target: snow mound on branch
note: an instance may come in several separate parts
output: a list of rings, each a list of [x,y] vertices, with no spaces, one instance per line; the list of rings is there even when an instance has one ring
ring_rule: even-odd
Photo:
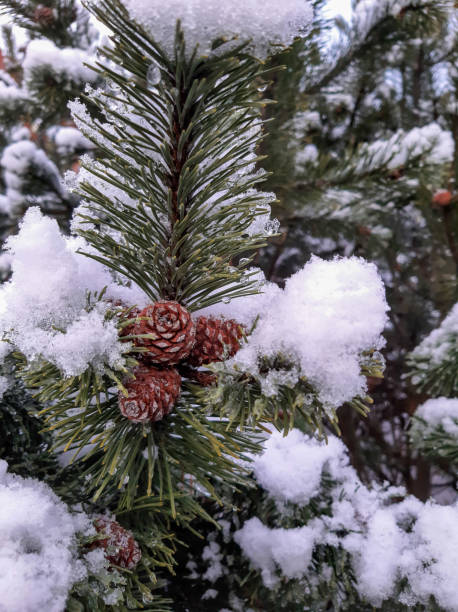
[[[426,7],[431,4],[429,0],[359,0],[356,5],[355,9],[352,16],[352,23],[359,36],[364,36],[368,35],[370,31],[379,21],[388,16],[397,17],[402,16],[402,11],[408,8],[415,10],[421,7]]]
[[[438,427],[442,427],[445,432],[458,438],[458,399],[452,399],[442,397],[434,399],[430,399],[420,406],[419,406],[414,415],[426,421],[426,427],[416,421],[411,429],[421,431],[424,435],[431,432]]]
[[[68,593],[73,584],[85,578],[86,570],[83,563],[75,559],[77,542],[75,538],[77,531],[86,531],[90,529],[89,523],[84,515],[71,515],[65,506],[47,485],[38,481],[7,474],[7,463],[0,460],[0,612],[35,612],[39,611],[60,612],[64,610]]]
[[[3,82],[0,82],[0,104],[3,112],[9,112],[13,113],[17,109],[20,104],[28,102],[29,98],[26,92],[21,88],[17,87],[14,82],[10,85],[8,85]]]
[[[402,129],[386,140],[379,140],[361,148],[360,152],[361,160],[359,170],[369,167],[374,168],[386,166],[391,170],[405,165],[413,158],[425,157],[424,162],[431,164],[441,164],[453,159],[454,143],[451,133],[442,129],[437,123],[432,123],[422,127],[417,127],[405,133]]]
[[[429,367],[441,364],[448,361],[452,361],[452,355],[458,352],[458,304],[457,302],[438,328],[432,331],[414,350],[411,354],[412,361],[424,361],[429,362]],[[428,365],[424,368],[427,372]],[[414,384],[417,381],[413,380]]]
[[[233,537],[253,566],[260,571],[266,587],[273,588],[286,578],[306,578],[305,589],[315,573],[310,564],[314,547],[321,545],[344,548],[350,555],[359,594],[374,606],[379,607],[383,601],[393,599],[411,607],[430,604],[432,596],[442,608],[451,612],[458,611],[458,593],[456,587],[458,576],[458,505],[440,506],[431,502],[423,503],[409,495],[400,502],[393,502],[394,498],[406,496],[402,488],[365,487],[350,464],[344,443],[330,435],[328,445],[294,429],[287,437],[276,431],[266,440],[263,454],[254,458],[253,469],[254,477],[271,498],[276,501],[278,516],[270,512],[269,527],[263,524],[258,517],[251,517]],[[307,506],[313,498],[314,518],[308,519]],[[281,522],[295,516],[292,528],[284,528]],[[285,509],[285,503],[297,504],[296,512]]]
[[[261,576],[266,587],[273,587],[278,581],[274,574],[277,566],[285,577],[290,579],[303,577],[307,573],[312,557],[313,550],[323,530],[323,525],[318,521],[312,521],[309,525],[290,529],[266,527],[256,516],[246,522],[241,530],[236,533],[234,538],[254,566],[261,570]]]
[[[294,384],[304,375],[318,392],[320,400],[327,406],[336,407],[358,395],[365,394],[366,380],[361,374],[361,356],[364,351],[379,350],[385,343],[381,335],[386,322],[387,305],[382,281],[375,266],[356,257],[326,261],[313,256],[305,267],[288,279],[284,290],[267,283],[264,295],[233,301],[234,315],[241,314],[241,323],[246,323],[245,309],[251,315],[260,315],[257,325],[247,342],[229,363],[242,371],[252,373],[258,380],[262,379],[259,367],[259,357],[274,358],[279,355],[285,356],[297,367],[296,374],[290,372],[289,384]],[[277,381],[268,378],[263,381],[263,393],[273,396],[277,391]],[[218,305],[212,312],[226,311]]]
[[[51,70],[56,76],[81,83],[91,82],[95,82],[98,78],[95,72],[85,65],[91,61],[91,56],[84,51],[78,49],[68,48],[60,49],[52,42],[48,40],[33,40],[28,44],[23,64],[24,76],[26,83],[33,80],[33,72],[44,68]]]
[[[42,215],[38,208],[30,208],[25,215],[19,234],[8,239],[7,247],[12,257],[12,279],[0,289],[0,328],[11,347],[19,350],[31,361],[42,358],[54,363],[67,377],[83,373],[90,364],[98,370],[103,370],[104,363],[116,368],[122,361],[123,346],[119,341],[115,322],[104,320],[109,304],[105,301],[97,303],[92,310],[87,310],[87,292],[99,293],[107,286],[106,297],[133,305],[146,305],[147,297],[136,287],[129,288],[118,285],[104,266],[79,253],[78,249],[89,250],[82,238],[66,238],[61,234],[56,221]]]
[[[288,46],[309,24],[313,15],[312,5],[306,0],[269,0],[265,1],[259,0],[183,0],[123,0],[132,18],[153,32],[154,38],[168,54],[173,54],[176,20],[180,19],[183,27],[189,53],[198,43],[200,52],[204,54],[211,51],[211,45],[214,40],[224,37],[231,38],[237,37],[242,40],[251,40],[255,53],[259,56],[266,56],[272,49],[272,45]]]
[[[71,155],[79,152],[91,150],[95,148],[94,144],[90,141],[76,128],[67,126],[63,127],[59,126],[55,126],[48,130],[48,134],[53,140],[56,145],[58,153],[61,155]]]
[[[25,196],[22,191],[31,178],[37,177],[49,184],[48,194],[53,189],[60,197],[65,194],[60,182],[59,172],[55,164],[49,159],[44,151],[40,149],[31,140],[21,140],[11,144],[4,149],[0,162],[3,172],[3,176],[6,188],[6,195],[0,195],[0,212],[15,217],[22,213],[25,204]],[[48,205],[51,198],[46,197]]]
[[[338,471],[338,466],[342,468],[342,456],[343,464],[347,464],[343,443],[336,437],[331,437],[328,444],[313,439],[309,439],[298,430],[294,429],[285,437],[275,432],[265,441],[263,454],[254,457],[253,468],[254,475],[259,484],[275,499],[301,504],[306,504],[320,491],[321,477],[325,468],[329,471]],[[339,465],[329,466],[331,462]]]

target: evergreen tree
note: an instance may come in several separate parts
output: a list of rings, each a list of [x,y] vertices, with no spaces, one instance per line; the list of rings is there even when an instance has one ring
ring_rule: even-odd
[[[281,223],[281,234],[264,253],[261,263],[270,279],[279,282],[302,266],[312,253],[325,257],[356,254],[376,262],[386,284],[390,323],[385,332],[387,367],[383,381],[369,380],[375,404],[366,420],[343,406],[339,411],[341,432],[350,452],[352,463],[367,484],[374,478],[404,485],[425,500],[432,492],[428,465],[410,451],[406,433],[410,416],[425,398],[406,382],[406,357],[454,306],[457,293],[456,251],[458,227],[456,197],[456,60],[457,48],[456,9],[451,2],[360,2],[355,2],[352,23],[338,21],[340,36],[329,52],[329,24],[321,21],[309,39],[296,43],[292,51],[282,59],[290,68],[273,85],[274,96],[281,102],[271,109],[270,137],[266,142],[267,168],[273,171],[269,185],[281,201],[274,213]]]
[[[78,204],[78,198],[69,192],[62,180],[66,171],[79,165],[78,155],[93,150],[92,144],[75,128],[67,103],[82,92],[87,81],[96,82],[93,71],[83,66],[93,54],[98,34],[90,20],[88,12],[75,2],[7,2],[0,2],[1,13],[12,18],[10,24],[3,26],[3,51],[1,56],[0,87],[0,122],[2,126],[0,144],[0,239],[2,244],[8,236],[17,233],[20,220],[28,207],[38,205],[43,213],[56,219],[61,227],[67,232],[74,207]],[[11,383],[0,404],[2,427],[2,456],[9,464],[10,470],[25,476],[55,478],[58,471],[57,461],[49,454],[51,440],[48,434],[44,434],[41,420],[34,415],[40,407],[20,381],[13,382],[13,365],[9,362],[3,370],[3,380]],[[3,282],[11,275],[10,255],[2,248],[0,259],[0,275]]]
[[[51,0],[43,3],[35,0],[19,1],[1,0],[0,7],[2,14],[11,17],[11,25],[3,25],[4,46],[1,69],[0,121],[4,128],[0,144],[2,175],[0,208],[1,216],[0,237],[3,241],[7,236],[16,232],[18,223],[28,206],[38,205],[44,213],[56,218],[63,228],[67,227],[77,200],[64,186],[62,178],[67,170],[78,164],[78,156],[92,149],[92,145],[75,127],[68,108],[68,102],[81,94],[86,84],[98,82],[95,73],[86,66],[94,52],[98,34],[90,19],[89,13],[73,0]],[[8,275],[8,260],[4,257],[5,267],[4,274]],[[20,31],[19,44],[16,36]]]
[[[6,248],[12,278],[0,288],[0,325],[2,330],[0,505],[0,605],[8,610],[456,610],[457,506],[429,503],[431,457],[443,473],[456,469],[456,15],[451,2],[356,1],[351,25],[339,21],[340,37],[331,48],[332,23],[323,18],[324,1],[93,0],[87,7],[111,36],[96,54],[90,16],[74,2],[0,1],[31,39],[20,62],[9,35],[4,108],[15,108],[4,140],[4,211],[10,211]],[[427,397],[407,435],[408,416]],[[382,382],[386,331],[387,378]],[[439,330],[423,339],[449,310]],[[63,187],[59,176],[71,166]]]

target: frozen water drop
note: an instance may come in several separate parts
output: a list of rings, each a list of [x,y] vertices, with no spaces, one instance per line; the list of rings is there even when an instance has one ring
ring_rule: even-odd
[[[272,235],[277,233],[279,231],[280,227],[280,222],[276,219],[272,219],[267,222],[265,226],[265,230],[268,235]]]
[[[161,72],[159,67],[157,63],[153,62],[149,67],[147,73],[147,82],[148,86],[152,86],[156,85],[160,82],[161,78]]]
[[[114,81],[110,81],[109,84],[110,89],[113,91],[118,91],[122,88],[121,87],[118,83]]]

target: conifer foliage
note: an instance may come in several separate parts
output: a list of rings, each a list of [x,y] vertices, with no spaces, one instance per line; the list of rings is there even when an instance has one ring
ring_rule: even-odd
[[[21,226],[4,242],[12,274],[0,289],[2,432],[14,435],[14,443],[4,444],[7,463],[0,462],[0,501],[12,511],[0,514],[0,534],[5,533],[5,553],[0,543],[0,566],[39,582],[43,563],[43,591],[2,598],[10,574],[0,571],[0,606],[6,600],[9,612],[68,611],[188,610],[353,609],[456,609],[452,549],[441,550],[440,541],[456,517],[456,510],[419,502],[399,487],[362,483],[339,440],[342,406],[358,418],[366,418],[372,402],[369,383],[382,379],[388,304],[378,267],[357,256],[313,257],[278,284],[259,269],[280,236],[280,224],[270,216],[277,196],[263,186],[276,183],[263,166],[277,134],[266,144],[266,118],[289,110],[274,110],[266,94],[295,76],[281,66],[300,48],[319,55],[320,1],[198,0],[90,0],[84,10],[72,0],[37,2],[0,0],[0,7],[30,34],[19,85],[4,95],[18,99],[19,124],[31,99],[31,118],[44,106],[39,128],[47,130],[70,100],[72,153],[84,153],[78,163],[63,160],[57,171],[28,138],[18,142],[24,158],[32,151],[69,207],[59,224],[40,200],[21,199]],[[450,138],[441,147],[439,126],[428,126],[361,148],[319,168],[306,165],[319,157],[310,147],[300,159],[310,171],[312,207],[344,197],[338,185],[355,179],[357,213],[364,185],[405,164],[407,174],[435,148],[435,166],[450,158]],[[349,50],[326,76],[314,74],[305,85],[319,90],[364,53],[373,34],[412,15],[423,29],[428,14],[438,20],[443,10],[386,2],[369,22],[359,21]],[[412,352],[412,371],[418,384],[431,385],[419,373],[440,332]],[[456,437],[455,400],[450,398],[439,426]],[[21,460],[21,450],[29,439],[46,458]],[[95,52],[94,18],[110,32]],[[448,367],[440,381],[451,397],[457,389]],[[24,509],[28,500],[44,509],[29,522]],[[453,314],[442,323],[447,332],[455,333]],[[400,181],[403,198],[409,189],[409,176]],[[290,182],[279,188],[287,205]],[[71,166],[63,187],[58,172]],[[199,596],[195,601],[186,591],[188,583]],[[443,353],[431,359],[441,369]],[[416,147],[418,132],[428,143]],[[385,532],[390,556],[385,563]],[[437,536],[431,525],[442,520]],[[457,361],[452,340],[449,353]]]

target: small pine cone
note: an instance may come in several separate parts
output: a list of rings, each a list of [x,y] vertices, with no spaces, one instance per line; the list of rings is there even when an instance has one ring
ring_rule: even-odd
[[[433,204],[440,206],[449,206],[452,200],[452,194],[450,191],[446,190],[441,190],[436,192],[433,198]]]
[[[135,423],[143,423],[160,421],[171,412],[179,397],[181,389],[181,378],[177,370],[173,368],[169,368],[161,370],[154,367],[140,366],[134,370],[135,380],[130,381],[124,386],[128,392],[127,398],[121,391],[119,395],[119,404],[122,415]]]
[[[243,327],[234,320],[223,320],[201,316],[197,319],[196,326],[196,342],[188,360],[188,363],[194,366],[199,366],[215,362],[220,362],[235,355],[240,347],[240,341],[243,335]]]
[[[135,339],[134,344],[139,347],[145,347],[147,351],[142,356],[153,363],[164,365],[174,365],[188,357],[194,344],[196,331],[195,326],[188,311],[178,303],[173,301],[160,301],[143,309],[138,315],[135,323],[124,330],[123,335],[149,335],[149,337]]]
[[[45,27],[53,24],[55,20],[55,15],[53,9],[49,7],[42,5],[38,5],[34,12],[34,21],[41,26]]]
[[[131,570],[137,566],[141,559],[141,549],[131,533],[125,529],[117,522],[102,516],[97,518],[94,523],[97,532],[106,535],[106,538],[95,541],[92,546],[94,548],[105,548],[105,558],[113,565]]]

